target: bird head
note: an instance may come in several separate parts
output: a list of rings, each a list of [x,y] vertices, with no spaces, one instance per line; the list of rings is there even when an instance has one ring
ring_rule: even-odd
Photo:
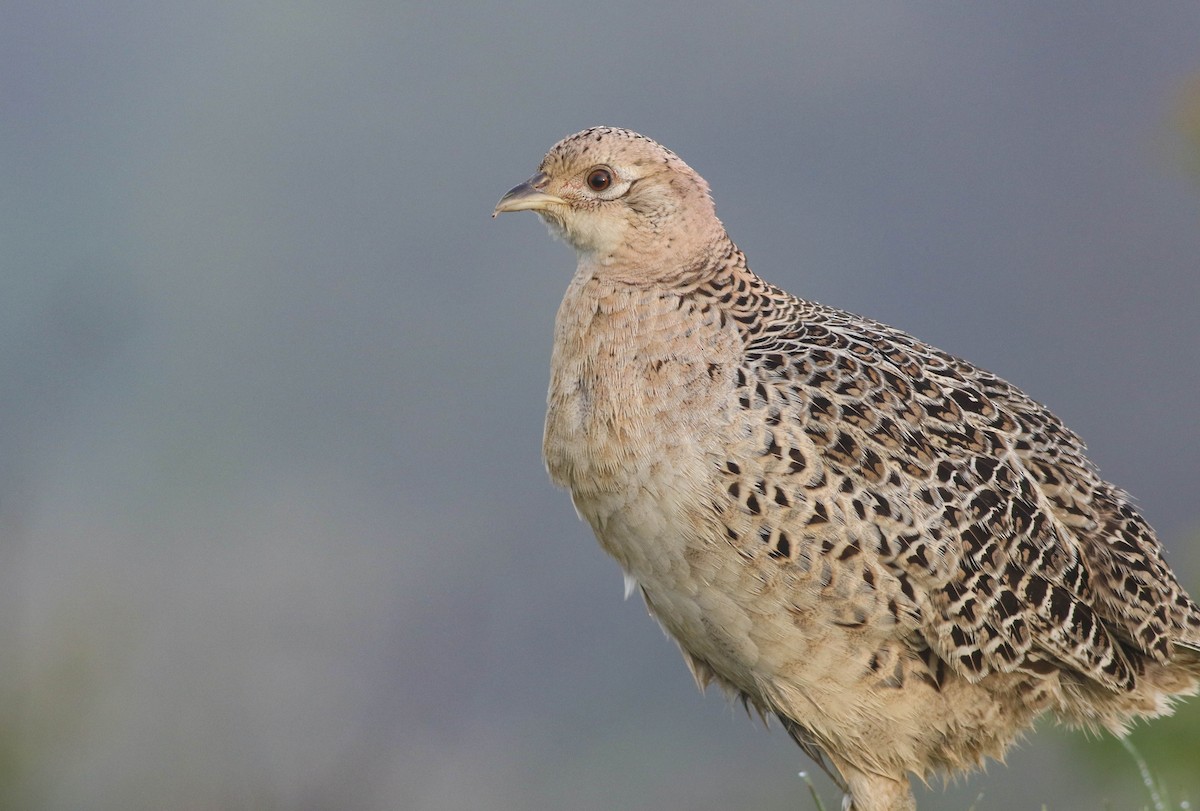
[[[575,248],[584,263],[602,268],[637,272],[647,276],[678,271],[704,255],[716,241],[724,237],[724,229],[717,217],[707,183],[674,153],[649,138],[629,130],[597,126],[566,138],[551,148],[532,177],[507,192],[496,205],[493,216],[509,211],[532,210],[538,213],[554,233]]]

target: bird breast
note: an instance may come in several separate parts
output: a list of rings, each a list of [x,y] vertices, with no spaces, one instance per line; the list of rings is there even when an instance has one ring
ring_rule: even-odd
[[[711,496],[718,460],[719,425],[730,420],[736,335],[715,321],[696,317],[688,301],[678,292],[608,281],[581,268],[571,283],[557,315],[543,450],[552,481],[569,489],[579,513],[591,524],[602,544],[631,573],[640,577],[637,545],[683,545],[689,528],[712,518]]]

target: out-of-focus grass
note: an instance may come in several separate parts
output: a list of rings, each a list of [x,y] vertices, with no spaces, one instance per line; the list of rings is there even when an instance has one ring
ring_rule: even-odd
[[[1138,779],[1151,783],[1163,796],[1163,807],[1170,809],[1196,808],[1200,800],[1200,698],[1194,697],[1177,706],[1175,715],[1139,725],[1129,737],[1127,743],[1107,736],[1099,742],[1093,740],[1087,743],[1087,752],[1083,754],[1098,774],[1115,781]]]
[[[1080,758],[1091,766],[1099,778],[1117,783],[1136,779],[1149,783],[1163,795],[1162,805],[1169,809],[1200,808],[1200,695],[1178,701],[1173,715],[1140,723],[1125,742],[1106,735],[1099,740],[1078,735],[1077,751]],[[1200,127],[1200,76],[1196,84],[1197,119],[1196,124]],[[1200,139],[1200,128],[1195,135]]]
[[[806,785],[809,791],[814,803],[816,811],[826,811],[825,806],[819,794],[815,785],[806,772],[800,772],[799,775]]]
[[[1195,73],[1182,84],[1173,108],[1172,117],[1173,128],[1182,138],[1182,150],[1181,159],[1186,167],[1196,178],[1200,180],[1200,73]]]

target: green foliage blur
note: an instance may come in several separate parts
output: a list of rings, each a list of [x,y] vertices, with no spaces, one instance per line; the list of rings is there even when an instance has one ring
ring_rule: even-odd
[[[1200,807],[1200,696],[1193,696],[1177,703],[1171,716],[1138,723],[1127,739],[1147,766],[1151,778],[1170,799],[1169,808]],[[1099,779],[1114,785],[1140,779],[1137,760],[1120,741],[1105,734],[1099,741],[1092,737],[1074,735],[1077,755],[1091,766]],[[1192,588],[1189,593],[1196,595],[1200,590]]]
[[[1180,157],[1186,167],[1196,178],[1200,180],[1200,73],[1196,73],[1184,82],[1178,95],[1174,110],[1174,128],[1182,139],[1182,153]]]

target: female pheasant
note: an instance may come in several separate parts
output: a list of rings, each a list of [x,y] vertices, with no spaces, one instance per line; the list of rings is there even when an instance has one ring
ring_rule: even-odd
[[[629,130],[597,126],[553,146],[534,176],[502,196],[494,212],[533,210],[578,252],[578,266],[557,316],[544,442],[547,468],[675,640],[701,688],[712,682],[780,721],[796,741],[839,780],[854,811],[909,811],[915,807],[908,774],[954,773],[998,756],[1041,714],[1122,734],[1134,718],[1168,713],[1174,698],[1195,693],[1200,682],[1200,611],[1176,580],[1150,527],[1120,489],[1100,479],[1080,440],[1048,410],[1002,379],[881,323],[795,297],[754,275],[718,220],[706,182],[670,150]]]

